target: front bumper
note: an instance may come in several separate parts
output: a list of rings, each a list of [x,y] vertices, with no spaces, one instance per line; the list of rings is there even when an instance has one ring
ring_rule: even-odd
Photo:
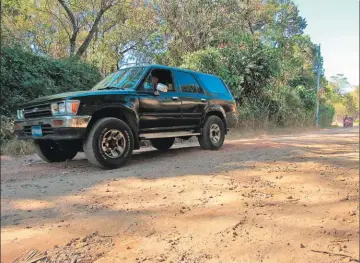
[[[47,117],[36,119],[15,120],[15,132],[14,132],[18,139],[22,140],[37,139],[69,140],[74,139],[82,139],[86,133],[86,129],[90,121],[91,116],[55,116],[51,117]],[[40,137],[32,135],[31,128],[33,126],[41,126],[44,135]]]

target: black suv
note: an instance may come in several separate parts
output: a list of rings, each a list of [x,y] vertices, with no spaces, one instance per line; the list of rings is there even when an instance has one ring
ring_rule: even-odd
[[[34,140],[38,155],[47,162],[59,162],[74,158],[79,151],[83,151],[91,164],[104,168],[118,168],[131,156],[134,149],[140,149],[140,140],[150,140],[152,145],[157,149],[163,151],[167,150],[173,145],[175,138],[187,139],[196,135],[202,148],[208,150],[219,150],[223,144],[228,128],[235,126],[237,122],[236,104],[228,88],[220,77],[182,69],[156,65],[131,67],[120,70],[107,76],[89,91],[83,91],[66,93],[40,98],[21,106],[17,113],[17,119],[15,123],[15,133],[20,140]]]

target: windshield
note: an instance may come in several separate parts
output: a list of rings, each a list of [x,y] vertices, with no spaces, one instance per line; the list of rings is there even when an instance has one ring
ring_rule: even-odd
[[[107,76],[92,88],[91,90],[113,89],[134,89],[136,84],[143,74],[145,70],[145,67],[134,67],[132,68],[122,69],[118,71]]]

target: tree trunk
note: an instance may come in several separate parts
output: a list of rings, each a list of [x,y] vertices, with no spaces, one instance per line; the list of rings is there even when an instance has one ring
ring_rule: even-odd
[[[73,36],[69,39],[70,43],[70,57],[74,56],[76,47],[76,45],[77,31],[75,34],[75,32],[71,35]]]
[[[74,15],[70,9],[63,0],[58,0],[58,1],[63,8],[64,8],[67,15],[69,19],[72,26],[72,32],[73,30],[70,40],[69,38],[70,46],[70,57],[72,57],[74,55],[76,47],[76,42],[78,31],[79,31],[78,26],[76,19]]]
[[[75,54],[76,46],[76,42],[79,30],[78,25],[78,23],[74,15],[70,9],[66,4],[64,0],[58,0],[58,1],[65,10],[72,26],[73,30],[73,32],[71,38],[69,39],[70,43],[70,57],[74,56],[78,59],[82,56],[88,47],[96,32],[97,32],[98,26],[102,17],[105,12],[113,6],[113,4],[108,4],[107,6],[103,6],[100,10],[96,18],[92,27],[84,41]]]
[[[112,5],[110,5],[105,8],[100,10],[96,18],[92,27],[83,43],[79,48],[75,56],[78,58],[80,58],[86,50],[88,47],[97,29],[99,23],[103,15],[111,6]]]

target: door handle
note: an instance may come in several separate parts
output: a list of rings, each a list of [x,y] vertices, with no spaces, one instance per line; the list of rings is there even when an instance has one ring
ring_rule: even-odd
[[[172,97],[172,100],[178,100],[180,98],[176,97]]]
[[[206,102],[206,99],[205,98],[201,98],[202,103],[203,102]]]

